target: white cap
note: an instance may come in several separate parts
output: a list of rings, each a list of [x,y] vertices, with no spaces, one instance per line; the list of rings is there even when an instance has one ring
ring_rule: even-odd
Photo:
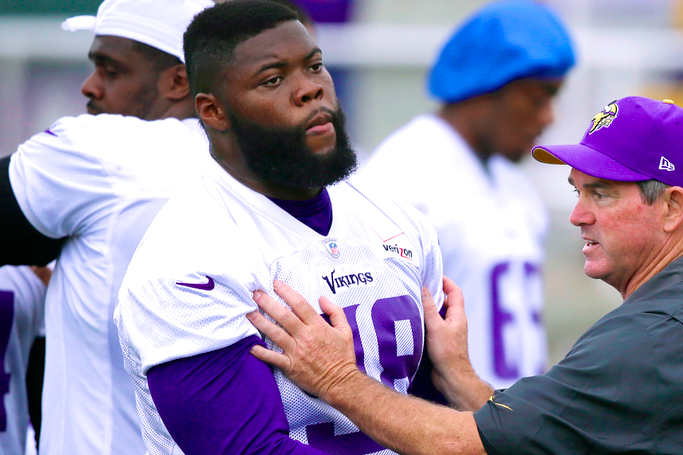
[[[76,16],[65,20],[61,25],[64,30],[72,31],[83,30],[90,30],[96,35],[109,35],[122,37],[137,41],[153,47],[175,56],[184,62],[183,45],[183,34],[195,15],[205,9],[214,5],[213,0],[104,0],[98,10],[97,16]]]

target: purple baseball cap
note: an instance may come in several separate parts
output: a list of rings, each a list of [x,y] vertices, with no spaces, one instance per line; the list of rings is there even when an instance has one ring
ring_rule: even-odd
[[[653,179],[669,185],[683,187],[683,108],[677,106],[670,100],[658,101],[642,97],[627,97],[611,102],[592,119],[589,127],[579,144],[543,146],[537,146],[532,149],[532,155],[539,162],[550,164],[566,164],[590,176],[617,181],[641,181]]]

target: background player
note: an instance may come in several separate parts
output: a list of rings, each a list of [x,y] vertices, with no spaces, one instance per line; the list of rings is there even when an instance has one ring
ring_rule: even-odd
[[[551,101],[558,91],[567,72],[575,62],[568,33],[554,13],[538,2],[512,0],[491,3],[475,13],[451,36],[431,70],[429,85],[430,93],[443,103],[438,112],[419,116],[387,138],[371,156],[355,178],[361,184],[381,189],[412,204],[428,216],[437,230],[444,260],[444,272],[462,288],[467,306],[470,357],[478,374],[496,387],[507,387],[521,377],[544,371],[547,365],[547,348],[542,316],[543,304],[542,271],[547,224],[547,215],[539,197],[514,164],[528,154],[536,139],[553,120]]]
[[[169,118],[183,119],[196,116],[192,103],[188,101],[188,91],[182,46],[177,35],[183,32],[189,20],[200,8],[213,5],[209,0],[173,0],[166,2],[143,0],[105,0],[99,7],[97,16],[76,16],[63,21],[62,28],[69,31],[88,30],[95,34],[88,56],[95,66],[94,72],[82,83],[82,92],[88,99],[87,112],[94,115],[102,113],[134,116],[146,120]]]
[[[257,296],[258,303],[280,322],[293,338],[255,311],[249,316],[256,326],[287,349],[287,357],[255,345],[254,354],[277,365],[307,391],[331,403],[377,440],[405,454],[664,454],[683,453],[683,435],[681,428],[683,377],[683,174],[679,164],[683,162],[683,110],[670,100],[658,101],[640,97],[628,97],[612,102],[593,119],[579,144],[535,147],[532,155],[543,163],[571,165],[569,181],[579,196],[569,221],[582,230],[585,275],[602,280],[616,289],[624,299],[623,304],[600,319],[576,343],[565,358],[545,374],[524,378],[505,390],[494,391],[475,376],[466,354],[467,327],[461,293],[453,283],[444,279],[444,291],[448,293],[446,319],[442,319],[425,291],[425,315],[430,355],[440,378],[440,385],[452,405],[471,412],[462,412],[398,394],[359,372],[353,358],[352,341],[341,310],[329,304],[328,313],[337,326],[336,330],[325,323],[303,299],[285,286],[277,291],[304,322],[267,296]]]
[[[40,424],[40,413],[29,415],[29,407],[26,375],[29,368],[30,355],[37,338],[42,339],[38,343],[44,347],[44,308],[46,288],[51,272],[50,267],[32,268],[28,266],[2,266],[0,271],[0,364],[3,368],[0,374],[0,391],[2,399],[0,403],[0,454],[23,454],[26,446],[27,432],[30,420],[37,428]],[[41,398],[38,392],[37,399]]]
[[[324,295],[344,307],[352,323],[359,364],[367,373],[404,394],[409,390],[423,351],[423,319],[419,297],[423,286],[438,293],[441,287],[441,259],[434,231],[423,216],[410,207],[368,197],[342,181],[355,168],[355,153],[349,148],[331,77],[322,63],[322,54],[292,10],[270,1],[233,0],[198,14],[184,36],[187,65],[198,112],[210,138],[212,158],[196,185],[164,206],[146,233],[126,273],[115,314],[127,368],[135,384],[147,447],[151,454],[170,454],[177,445],[187,454],[345,453],[350,454],[391,453],[364,435],[336,411],[301,390],[249,354],[251,345],[264,343],[244,315],[254,310],[252,291],[273,292],[273,278],[305,288],[308,296]]]
[[[208,149],[206,137],[195,117],[183,62],[182,35],[192,16],[213,2],[197,0],[105,0],[94,17],[80,17],[66,22],[66,29],[88,28],[96,34],[90,54],[96,69],[83,85],[90,113],[118,113],[132,116],[92,115],[60,119],[47,130],[29,139],[10,157],[0,160],[0,202],[4,219],[0,226],[0,264],[43,264],[60,255],[46,299],[47,350],[43,407],[44,420],[41,437],[41,454],[116,454],[145,453],[131,384],[125,372],[115,326],[112,317],[117,291],[127,264],[146,227],[173,190],[196,168]],[[135,117],[166,120],[149,123]]]

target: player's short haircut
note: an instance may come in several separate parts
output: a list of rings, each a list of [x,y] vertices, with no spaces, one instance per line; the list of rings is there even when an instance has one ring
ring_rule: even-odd
[[[270,0],[288,7],[296,12],[298,16],[299,21],[306,26],[314,24],[313,20],[308,12],[302,7],[293,1],[287,0]]]
[[[171,67],[182,63],[182,61],[177,57],[161,50],[138,41],[133,40],[133,49],[144,57],[150,64],[153,70],[159,73],[164,70]]]
[[[189,83],[193,96],[199,93],[210,93],[215,86],[215,81],[221,70],[234,61],[234,51],[236,46],[249,39],[284,22],[298,20],[297,13],[284,5],[267,0],[235,0],[218,4],[199,13],[190,24],[184,35],[184,52]]]

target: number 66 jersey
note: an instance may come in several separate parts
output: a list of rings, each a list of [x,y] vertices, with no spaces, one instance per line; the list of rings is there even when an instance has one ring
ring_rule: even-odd
[[[244,315],[257,309],[251,294],[259,289],[278,299],[271,285],[276,278],[290,285],[322,314],[318,302],[322,295],[343,308],[352,328],[358,366],[363,372],[400,392],[408,392],[424,351],[424,317],[421,302],[421,288],[428,288],[439,307],[442,303],[442,261],[436,235],[428,221],[416,209],[387,200],[371,198],[347,182],[328,188],[333,220],[327,236],[317,233],[264,196],[241,185],[216,164],[211,163],[193,189],[170,200],[151,225],[132,260],[122,286],[115,315],[127,370],[134,382],[145,442],[150,454],[193,453],[205,453],[184,436],[224,418],[226,434],[238,425],[241,429],[220,443],[226,453],[274,453],[263,441],[279,431],[287,441],[277,442],[290,448],[280,453],[392,454],[363,434],[341,413],[298,388],[278,370],[265,368],[272,382],[278,409],[269,413],[267,404],[253,405],[270,391],[266,382],[251,397],[244,387],[264,379],[245,365],[254,360],[248,353],[240,362],[204,357],[236,349],[251,337],[260,336]],[[227,391],[228,386],[221,386],[205,406],[189,406],[180,418],[163,409],[165,397],[176,394],[176,390],[155,394],[152,372],[195,359],[206,359],[202,367],[225,362],[225,371],[199,388],[209,388],[229,377],[247,384]],[[232,396],[218,409],[211,403],[223,394]],[[271,428],[281,411],[285,430]],[[197,370],[172,377],[197,377]],[[270,348],[279,349],[268,339],[264,340]],[[252,442],[239,442],[253,433]]]

